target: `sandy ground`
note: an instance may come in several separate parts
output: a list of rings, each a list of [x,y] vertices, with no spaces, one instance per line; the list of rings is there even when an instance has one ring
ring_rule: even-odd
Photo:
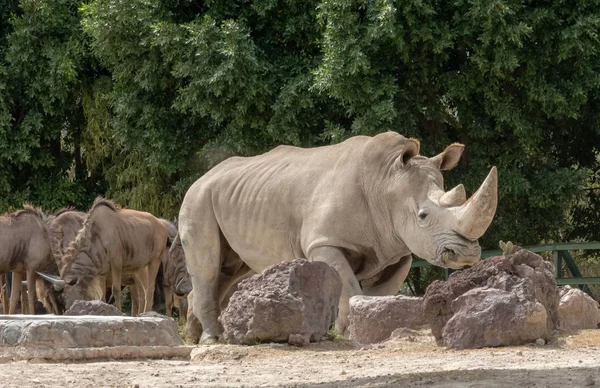
[[[327,341],[301,348],[278,344],[266,344],[254,346],[214,345],[193,348],[191,360],[148,360],[81,363],[11,362],[0,364],[0,387],[195,387],[199,386],[218,387],[314,387],[469,387],[571,387],[600,386],[600,330],[590,330],[572,334],[558,334],[550,343],[543,346],[534,345],[462,351],[451,351],[437,346],[425,330],[401,339],[396,339],[374,346],[360,346],[344,340]]]

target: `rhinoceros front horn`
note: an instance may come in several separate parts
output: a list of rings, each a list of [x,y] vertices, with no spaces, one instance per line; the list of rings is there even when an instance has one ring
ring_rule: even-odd
[[[49,275],[39,272],[37,272],[38,275],[44,279],[52,284],[53,284],[54,288],[56,291],[60,291],[64,289],[67,284],[65,280]]]
[[[456,215],[457,219],[456,232],[468,239],[475,240],[481,237],[485,232],[493,220],[497,206],[498,199],[497,188],[497,168],[493,166],[490,172],[478,190],[462,205],[455,208]]]

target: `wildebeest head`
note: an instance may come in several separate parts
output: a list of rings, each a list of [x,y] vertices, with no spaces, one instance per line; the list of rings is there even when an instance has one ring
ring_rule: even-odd
[[[383,204],[379,208],[392,217],[392,228],[384,232],[402,240],[411,252],[437,266],[456,269],[468,265],[472,265],[480,259],[481,249],[477,240],[482,236],[493,220],[497,204],[497,169],[493,167],[479,189],[467,200],[465,190],[462,183],[446,193],[441,171],[452,169],[457,165],[464,149],[464,145],[456,143],[449,146],[437,156],[430,158],[419,155],[419,142],[413,139],[405,139],[405,143],[400,152],[393,155],[382,155],[387,167],[383,173],[383,186],[380,190]]]
[[[52,284],[55,290],[62,292],[61,296],[67,309],[76,300],[101,300],[104,295],[104,290],[97,275],[99,264],[93,260],[93,250],[98,248],[93,244],[94,224],[91,212],[87,214],[70,210],[60,211],[49,225],[53,254],[60,273],[60,278],[50,274],[40,273],[41,277]],[[105,206],[114,206],[111,202]]]
[[[164,265],[164,269],[165,283],[169,284],[172,291],[179,296],[184,296],[190,293],[192,289],[191,281],[186,267],[185,256],[178,234],[177,234],[169,249],[166,261]]]

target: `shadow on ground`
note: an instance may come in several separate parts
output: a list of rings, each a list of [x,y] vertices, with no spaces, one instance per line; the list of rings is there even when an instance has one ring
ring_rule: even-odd
[[[402,374],[361,378],[318,384],[301,384],[289,385],[296,388],[311,387],[327,388],[340,387],[400,387],[404,388],[421,387],[436,388],[440,387],[449,388],[532,387],[554,388],[600,386],[600,366],[596,368],[562,368],[551,370],[529,370],[525,369],[511,370],[479,370],[457,371],[426,373]]]

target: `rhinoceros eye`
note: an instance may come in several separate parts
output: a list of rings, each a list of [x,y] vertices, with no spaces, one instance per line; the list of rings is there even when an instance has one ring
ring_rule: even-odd
[[[423,221],[424,220],[426,219],[429,214],[428,210],[426,209],[420,209],[418,215],[419,220]]]

